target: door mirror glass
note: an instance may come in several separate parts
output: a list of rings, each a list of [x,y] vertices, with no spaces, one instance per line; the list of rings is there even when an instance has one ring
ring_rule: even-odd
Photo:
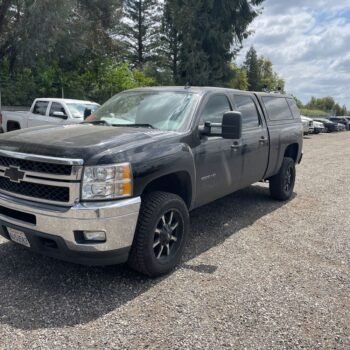
[[[60,118],[66,120],[68,119],[68,116],[64,114],[66,113],[60,111],[56,111],[54,112],[53,112],[52,116],[55,117]]]
[[[222,126],[222,137],[225,139],[230,139],[237,140],[241,139],[242,133],[242,116],[240,112],[226,112],[223,117]]]

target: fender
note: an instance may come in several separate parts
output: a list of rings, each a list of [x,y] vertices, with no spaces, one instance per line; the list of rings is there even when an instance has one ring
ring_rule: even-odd
[[[196,171],[194,157],[191,147],[190,137],[176,133],[166,138],[162,137],[161,143],[159,139],[150,139],[139,142],[137,147],[126,147],[123,149],[120,147],[96,155],[88,161],[88,163],[101,164],[108,164],[130,162],[132,167],[134,182],[134,196],[141,196],[148,185],[152,182],[167,175],[179,173],[185,173],[189,176],[192,190],[191,197],[191,203],[196,196]]]

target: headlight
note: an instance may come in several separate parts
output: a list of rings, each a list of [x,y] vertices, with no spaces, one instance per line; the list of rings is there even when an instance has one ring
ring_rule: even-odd
[[[82,187],[82,200],[95,200],[114,199],[128,197],[132,196],[132,173],[131,166],[128,162],[123,164],[104,166],[86,166],[84,169],[84,173]]]

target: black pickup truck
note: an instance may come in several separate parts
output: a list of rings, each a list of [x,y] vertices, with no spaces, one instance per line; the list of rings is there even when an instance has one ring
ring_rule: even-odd
[[[12,132],[0,136],[0,232],[2,236],[40,253],[78,263],[92,265],[108,265],[128,261],[132,268],[151,277],[170,272],[179,262],[185,246],[189,228],[189,211],[261,180],[269,181],[271,196],[278,200],[287,200],[292,196],[296,174],[295,165],[301,162],[303,130],[299,112],[292,97],[277,94],[255,93],[219,88],[169,88],[164,87],[131,90],[118,94],[108,101],[81,125],[45,126]]]

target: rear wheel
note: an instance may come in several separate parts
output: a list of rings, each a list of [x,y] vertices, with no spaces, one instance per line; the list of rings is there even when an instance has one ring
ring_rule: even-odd
[[[269,184],[271,196],[276,200],[285,201],[290,199],[293,193],[294,187],[295,186],[296,172],[295,163],[293,159],[286,156],[283,160],[281,168],[278,174],[272,177]]]
[[[187,207],[183,200],[178,196],[174,194],[163,192],[152,192],[143,197],[140,214],[134,240],[129,259],[129,264],[134,270],[152,277],[156,277],[167,273],[174,269],[180,260],[184,249],[189,229],[189,215]]]

